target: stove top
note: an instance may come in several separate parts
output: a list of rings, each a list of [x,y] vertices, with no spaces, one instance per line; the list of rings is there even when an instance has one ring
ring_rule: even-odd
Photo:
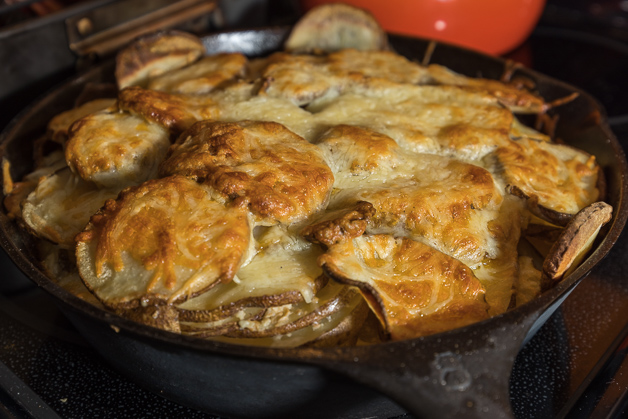
[[[123,377],[102,360],[61,314],[50,297],[21,274],[4,253],[0,253],[1,278],[0,283],[0,418],[66,418],[83,417],[126,418],[163,417],[210,418],[214,416],[188,408],[145,390]],[[624,418],[628,411],[628,260],[628,233],[624,233],[604,261],[585,278],[518,355],[511,378],[511,401],[517,418]],[[628,43],[598,32],[586,32],[569,27],[556,28],[548,17],[535,31],[526,43],[508,56],[537,70],[582,88],[600,100],[607,109],[611,126],[624,147],[628,150],[628,99]]]

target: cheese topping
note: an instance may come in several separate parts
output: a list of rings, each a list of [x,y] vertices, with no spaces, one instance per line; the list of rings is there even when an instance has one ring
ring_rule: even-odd
[[[427,245],[405,238],[394,238],[388,235],[378,235],[361,237],[331,246],[326,254],[319,258],[319,262],[334,279],[359,287],[366,295],[368,303],[385,325],[388,333],[396,340],[443,331],[455,326],[459,327],[488,317],[487,305],[483,297],[483,288],[470,269],[462,263],[441,253]]]
[[[495,151],[495,157],[506,183],[518,186],[527,196],[537,198],[539,202],[543,206],[562,213],[574,214],[583,208],[597,200],[599,192],[596,186],[599,167],[596,162],[595,157],[569,146],[524,138],[520,140],[510,142]]]
[[[162,161],[170,144],[168,132],[160,126],[150,123],[143,118],[124,113],[104,111],[92,114],[79,120],[72,125],[65,150],[66,161],[71,169],[85,180],[93,182],[102,187],[117,187],[121,189],[126,186],[136,185],[156,176],[158,164]]]
[[[171,149],[168,157],[161,166],[160,175],[181,174],[196,178],[211,186],[236,205],[248,207],[260,223],[267,225],[279,222],[290,224],[304,219],[326,205],[333,181],[333,174],[321,157],[319,149],[277,123],[245,121],[233,123],[203,121],[196,124],[182,135],[179,140]]]
[[[136,305],[141,300],[166,300],[170,302],[181,301],[209,289],[220,281],[228,282],[233,279],[248,251],[250,236],[250,224],[246,213],[236,208],[228,208],[212,199],[208,189],[187,178],[175,176],[146,182],[142,186],[126,189],[116,201],[108,201],[102,210],[93,216],[85,231],[77,237],[77,257],[80,273],[89,288],[109,306]]]

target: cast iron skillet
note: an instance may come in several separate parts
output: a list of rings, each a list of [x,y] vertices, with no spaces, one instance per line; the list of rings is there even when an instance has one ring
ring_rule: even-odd
[[[314,349],[279,349],[236,346],[198,339],[151,328],[119,317],[88,304],[55,285],[39,269],[32,239],[2,212],[0,216],[0,243],[12,259],[34,282],[54,296],[60,308],[84,336],[109,363],[129,378],[147,388],[185,405],[215,414],[232,417],[391,417],[408,411],[421,418],[472,417],[513,417],[509,397],[509,378],[516,355],[523,344],[534,334],[577,284],[608,252],[618,237],[626,221],[627,165],[623,151],[605,121],[604,112],[596,101],[583,91],[576,100],[554,110],[559,116],[557,135],[573,145],[594,154],[603,168],[607,183],[607,200],[614,208],[613,220],[602,231],[590,256],[573,273],[554,288],[528,304],[480,323],[449,332],[417,339],[365,347]],[[30,170],[33,140],[43,133],[48,120],[60,111],[70,108],[85,86],[113,79],[111,63],[79,76],[49,93],[14,119],[1,135],[1,150],[3,157],[11,160],[14,179],[19,178]],[[259,30],[214,34],[204,38],[208,51],[240,51],[251,56],[263,55],[280,48],[289,28],[271,28]],[[429,60],[470,76],[499,78],[505,70],[505,61],[443,44],[437,44]],[[578,89],[531,71],[517,70],[518,74],[534,80],[542,96],[548,101],[567,96]],[[391,35],[391,44],[396,51],[418,61],[422,60],[428,49],[429,41]]]

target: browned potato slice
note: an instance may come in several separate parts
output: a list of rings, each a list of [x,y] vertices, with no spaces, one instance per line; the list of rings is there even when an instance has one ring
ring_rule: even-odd
[[[121,189],[127,186],[135,185],[156,176],[159,163],[163,160],[170,145],[169,134],[162,126],[152,123],[141,117],[118,111],[104,111],[91,114],[77,121],[71,126],[65,150],[66,161],[71,169],[85,180],[92,182],[101,187],[115,187]]]
[[[547,223],[552,226],[565,226],[573,216],[573,214],[553,210],[538,203],[540,198],[536,195],[529,196],[521,189],[515,185],[509,185],[505,188],[507,192],[524,200],[526,204],[526,207],[532,216],[543,223]]]
[[[199,120],[216,119],[220,116],[220,109],[213,99],[205,95],[193,95],[173,94],[151,90],[133,86],[120,91],[118,98],[118,107],[162,126],[169,130],[171,135],[175,137]]]
[[[337,281],[359,287],[368,303],[383,324],[386,331],[393,340],[409,339],[461,327],[488,317],[488,307],[484,299],[484,288],[467,266],[424,244],[405,238],[395,238],[389,235],[362,236],[332,246],[318,259],[325,273]]]
[[[523,138],[498,148],[494,153],[498,168],[498,173],[510,188],[511,193],[527,199],[529,208],[533,214],[554,224],[564,225],[571,215],[597,200],[599,195],[597,184],[599,168],[593,156],[569,146]]]
[[[164,91],[172,93],[195,94],[203,94],[209,92],[221,84],[244,74],[247,63],[246,57],[239,53],[223,53],[202,58],[198,61],[188,66],[181,69],[171,71],[158,77],[151,79],[148,85],[149,89]]]
[[[213,191],[187,178],[174,176],[145,182],[141,186],[125,189],[116,200],[111,200],[92,218],[84,231],[77,236],[77,262],[80,274],[87,287],[108,307],[126,309],[181,302],[206,291],[218,283],[231,281],[250,250],[251,229],[247,214],[237,208],[228,208],[212,199]]]
[[[295,56],[281,52],[271,55],[267,60],[262,73],[263,82],[257,95],[264,95],[286,99],[299,106],[304,106],[319,98],[329,94],[336,95],[345,89],[350,81],[341,75],[332,74],[329,70],[329,65],[327,57],[304,55]]]
[[[458,156],[470,161],[478,161],[499,146],[505,144],[509,141],[509,131],[513,122],[513,116],[511,112],[500,105],[492,95],[478,91],[470,92],[455,86],[441,86],[411,85],[403,83],[394,83],[368,78],[365,82],[354,85],[339,96],[318,105],[316,116],[318,121],[328,126],[348,124],[361,127],[392,138],[403,149],[411,152]]]
[[[115,313],[139,323],[166,330],[178,333],[181,332],[177,311],[173,306],[162,301],[154,301],[150,304],[145,306],[141,305],[132,307],[119,307],[112,309]]]
[[[543,263],[544,287],[548,288],[556,282],[561,280],[564,276],[568,275],[572,269],[576,268],[590,249],[602,226],[608,222],[612,216],[612,207],[604,202],[596,202],[584,208],[571,219],[550,250]]]
[[[119,52],[116,57],[116,67],[115,72],[117,83],[120,89],[133,85],[144,85],[151,78],[185,66],[195,61],[205,54],[205,49],[201,39],[189,33],[173,30],[154,33],[141,37]]]
[[[353,48],[361,50],[377,50],[386,49],[388,45],[387,36],[377,21],[368,11],[348,5],[338,3],[334,4],[322,5],[312,9],[297,22],[285,44],[285,49],[292,52],[307,52],[318,51],[329,52],[347,48]]]
[[[227,342],[249,345],[258,345],[280,347],[296,347],[310,342],[317,347],[336,341],[342,342],[354,340],[364,319],[366,313],[363,309],[364,300],[356,289],[331,281],[320,290],[312,301],[265,308],[245,308],[229,317],[210,322],[192,322],[181,320],[181,329],[183,333],[196,336],[216,338]]]
[[[75,175],[67,167],[47,176],[41,178],[36,188],[28,196],[22,204],[22,216],[25,222],[34,234],[66,248],[74,248],[74,237],[84,229],[90,218],[104,203],[108,199],[116,197],[119,192],[119,188],[107,188],[101,189]]]
[[[211,186],[236,205],[246,207],[256,216],[257,222],[263,225],[272,225],[278,222],[288,224],[300,221],[323,208],[327,202],[333,182],[332,172],[323,159],[319,149],[278,123],[258,121],[244,121],[232,123],[201,121],[182,134],[170,150],[167,158],[160,167],[161,175],[180,174],[197,178]]]
[[[258,240],[259,251],[247,265],[241,267],[233,281],[218,285],[202,295],[191,299],[177,306],[182,321],[211,322],[231,316],[247,307],[270,307],[305,302],[309,303],[314,299],[316,294],[327,282],[315,260],[322,252],[320,248],[287,231],[283,227],[272,226]]]

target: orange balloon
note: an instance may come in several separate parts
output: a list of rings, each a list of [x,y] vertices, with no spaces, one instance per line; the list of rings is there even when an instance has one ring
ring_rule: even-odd
[[[369,10],[377,19],[387,32],[409,35],[438,40],[495,55],[502,54],[511,50],[522,44],[534,28],[540,17],[545,5],[545,0],[346,0],[342,2]],[[334,2],[327,0],[301,0],[306,11],[315,6]]]

